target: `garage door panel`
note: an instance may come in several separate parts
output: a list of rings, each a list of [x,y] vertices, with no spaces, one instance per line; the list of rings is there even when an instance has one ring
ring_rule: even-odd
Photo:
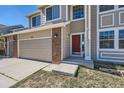
[[[28,40],[20,41],[19,44],[19,57],[26,58],[34,59],[48,61],[52,61],[52,39],[50,38],[48,39],[39,39],[35,40],[37,39],[33,40]]]
[[[22,48],[22,49],[32,49],[32,48],[40,48],[40,47],[43,47],[43,48],[47,46],[49,47],[48,45],[49,45],[49,42],[51,42],[51,39],[25,40],[24,41],[20,41],[19,45],[20,44],[20,48]],[[27,45],[25,46],[25,45]],[[47,43],[48,42],[48,43]],[[31,45],[31,46],[30,46]],[[27,46],[27,47],[26,47]]]

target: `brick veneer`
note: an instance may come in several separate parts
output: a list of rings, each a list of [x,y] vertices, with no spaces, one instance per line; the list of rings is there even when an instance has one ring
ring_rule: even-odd
[[[61,28],[53,28],[52,31],[52,62],[53,64],[57,64],[61,63]]]

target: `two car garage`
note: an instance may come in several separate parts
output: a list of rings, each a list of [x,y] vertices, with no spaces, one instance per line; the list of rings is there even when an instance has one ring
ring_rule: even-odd
[[[30,59],[45,61],[50,62],[57,64],[60,63],[62,58],[61,57],[61,52],[62,54],[61,49],[62,49],[61,46],[61,27],[57,28],[55,28],[44,30],[39,30],[28,32],[24,31],[26,32],[20,34],[20,33],[18,34],[10,35],[6,37],[7,42],[6,42],[7,44],[7,48],[6,46],[7,52],[7,56],[16,57]],[[9,45],[11,44],[8,42],[10,42],[14,45]],[[8,50],[12,50],[11,52]]]

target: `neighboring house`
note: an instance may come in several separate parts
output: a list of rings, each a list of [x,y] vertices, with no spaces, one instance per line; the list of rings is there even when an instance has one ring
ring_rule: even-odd
[[[19,31],[22,30],[26,29],[23,27],[25,26],[19,25],[8,26],[0,24],[0,35],[6,34]],[[0,38],[0,55],[4,55],[5,53],[5,47],[4,38]]]
[[[91,63],[94,61],[103,61],[119,63],[124,63],[124,5],[102,5],[98,6],[92,5],[51,5],[53,6],[47,5],[42,5],[38,6],[38,11],[35,12],[27,16],[29,20],[29,27],[30,29],[19,31],[21,32],[16,32],[9,34],[3,35],[6,39],[7,45],[6,50],[7,48],[7,54],[8,56],[24,58],[39,60],[41,60],[51,62],[57,64],[62,62],[66,62],[73,61],[78,64],[78,61],[74,59],[78,59],[83,61],[80,62],[88,63],[86,62]]]
[[[23,27],[25,26],[20,25],[16,25],[8,26],[0,24],[0,34],[5,34],[14,32],[22,30],[26,29]]]

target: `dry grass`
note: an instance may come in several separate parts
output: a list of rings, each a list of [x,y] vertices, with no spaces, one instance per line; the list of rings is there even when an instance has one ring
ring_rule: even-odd
[[[80,67],[78,74],[78,76],[76,77],[71,77],[57,74],[50,72],[46,72],[41,70],[36,73],[32,75],[26,79],[20,82],[14,86],[12,87],[16,87],[27,88],[27,87],[34,88],[44,88],[42,87],[49,88],[63,88],[61,87],[68,88],[85,88],[83,87],[87,88],[96,87],[98,88],[101,87],[103,88],[108,87],[106,88],[111,87],[119,87],[123,88],[124,86],[124,78],[113,75],[106,73],[98,71],[92,70],[86,68]]]

